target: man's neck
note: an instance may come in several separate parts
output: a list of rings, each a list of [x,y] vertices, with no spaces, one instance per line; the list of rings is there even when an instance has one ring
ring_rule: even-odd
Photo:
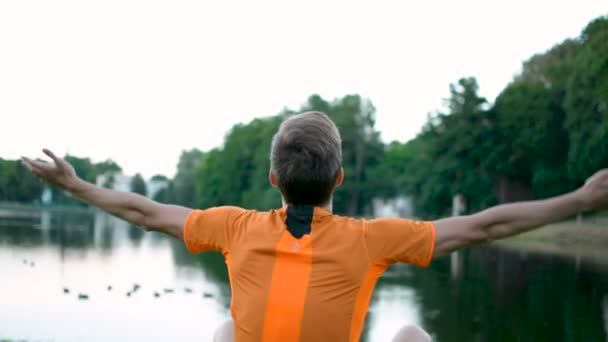
[[[319,207],[324,210],[325,210],[330,213],[333,213],[333,198],[330,198],[330,199],[326,204],[322,205],[318,205],[315,207]],[[287,207],[289,204],[284,200],[286,199],[282,198],[282,203],[283,207]]]

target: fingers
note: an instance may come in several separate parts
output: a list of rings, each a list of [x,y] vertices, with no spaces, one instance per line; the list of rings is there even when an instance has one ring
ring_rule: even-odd
[[[44,153],[48,156],[54,161],[57,162],[58,158],[59,159],[53,152],[48,149],[44,148],[43,150],[42,148],[43,153]]]
[[[31,162],[28,158],[24,157],[22,157],[21,160],[23,165],[31,172],[33,172],[33,168],[31,164]]]
[[[53,152],[48,149],[44,148],[42,151],[53,160],[55,164],[59,167],[62,167],[64,162],[64,160],[56,156]]]
[[[26,157],[22,157],[22,161],[25,166],[31,171],[35,170],[35,169],[39,168],[38,162],[39,163],[41,162],[39,161],[35,161],[30,159]]]
[[[33,162],[31,159],[24,157],[22,157],[22,162],[24,166],[35,176],[41,180],[43,175],[42,172],[38,167],[34,166]]]
[[[22,159],[24,163],[25,166],[33,173],[41,177],[43,173],[48,172],[52,172],[55,168],[50,164],[44,161],[40,160],[32,160],[28,158],[24,157]]]
[[[45,148],[46,149],[41,150],[49,157],[54,161],[51,163],[40,159],[34,160],[26,157],[22,157],[23,164],[25,165],[27,169],[35,175],[43,179],[46,179],[55,173],[64,171],[66,169],[66,165],[69,166],[63,159],[58,157],[50,150]]]

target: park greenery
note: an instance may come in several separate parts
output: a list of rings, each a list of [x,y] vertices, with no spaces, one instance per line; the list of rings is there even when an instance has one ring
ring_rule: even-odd
[[[499,94],[493,104],[478,94],[479,86],[474,77],[462,78],[450,86],[450,97],[445,100],[445,110],[429,114],[427,122],[418,135],[410,141],[385,144],[375,126],[375,109],[371,101],[355,94],[328,101],[317,94],[310,96],[303,107],[296,110],[287,109],[276,115],[237,124],[227,133],[223,146],[207,151],[195,149],[183,151],[177,165],[177,173],[173,179],[154,176],[168,181],[168,186],[155,195],[156,200],[196,207],[235,205],[263,210],[281,206],[280,194],[268,183],[269,154],[271,139],[284,118],[295,113],[313,110],[326,112],[339,127],[343,141],[343,164],[346,176],[344,185],[335,192],[334,209],[339,214],[370,215],[373,198],[392,198],[403,195],[412,197],[416,215],[425,218],[445,215],[450,212],[453,196],[460,193],[467,201],[467,212],[473,212],[495,204],[517,200],[543,198],[573,190],[595,171],[608,166],[608,43],[608,17],[600,17],[588,24],[579,37],[565,40],[547,51],[533,56],[524,63],[521,72]],[[18,162],[0,159],[0,201],[34,202],[40,197],[42,186]],[[66,156],[82,178],[94,182],[96,176],[120,171],[120,166],[110,160],[96,164],[87,158]],[[60,203],[75,201],[55,188],[54,201]],[[139,193],[145,193],[145,183],[139,179],[132,181]],[[403,101],[416,94],[403,94]]]

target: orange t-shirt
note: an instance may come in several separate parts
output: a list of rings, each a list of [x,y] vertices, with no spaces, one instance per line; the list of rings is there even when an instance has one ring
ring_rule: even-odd
[[[208,250],[221,251],[225,257],[228,268],[232,293],[231,311],[234,324],[236,341],[336,341],[358,341],[360,337],[374,287],[378,278],[391,264],[399,262],[428,266],[433,254],[435,231],[432,223],[398,218],[356,219],[334,215],[318,207],[291,206],[276,210],[261,212],[234,207],[218,207],[205,210],[192,210],[184,225],[184,242],[190,252],[196,253]]]

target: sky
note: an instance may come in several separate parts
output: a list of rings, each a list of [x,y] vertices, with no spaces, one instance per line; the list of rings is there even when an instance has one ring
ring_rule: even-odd
[[[521,69],[522,62],[567,38],[576,37],[591,19],[608,14],[608,1],[590,0],[564,1],[472,1],[353,1],[166,1],[140,0],[70,1],[0,1],[0,158],[39,157],[44,146],[61,155],[67,153],[100,161],[112,158],[129,174],[140,172],[147,177],[160,173],[173,177],[181,150],[195,148],[207,150],[221,145],[226,133],[234,124],[277,113],[286,107],[298,109],[312,93],[331,99],[355,93],[370,99],[376,107],[376,126],[385,142],[411,140],[422,127],[429,112],[440,110],[449,92],[449,84],[469,75],[478,78],[480,93],[491,102]]]

